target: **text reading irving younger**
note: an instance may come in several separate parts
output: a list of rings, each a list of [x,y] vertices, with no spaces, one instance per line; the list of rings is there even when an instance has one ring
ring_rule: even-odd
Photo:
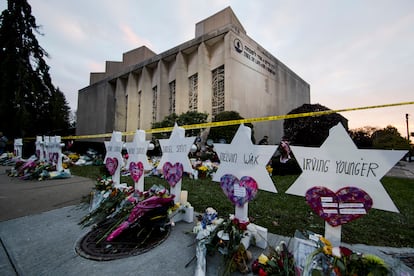
[[[344,174],[346,175],[366,177],[376,177],[377,174],[376,171],[379,167],[379,164],[374,162],[364,162],[362,158],[360,161],[334,160],[336,161],[322,159],[312,158],[303,158],[302,163],[302,169],[305,171],[312,171],[326,173]],[[330,168],[334,166],[334,169]]]

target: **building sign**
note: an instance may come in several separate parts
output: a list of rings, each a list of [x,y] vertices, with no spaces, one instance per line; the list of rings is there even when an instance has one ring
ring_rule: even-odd
[[[252,46],[247,43],[236,37],[233,41],[234,50],[238,55],[242,57],[243,60],[248,62],[246,64],[255,66],[274,76],[276,75],[276,65],[269,55],[269,54],[263,51]]]

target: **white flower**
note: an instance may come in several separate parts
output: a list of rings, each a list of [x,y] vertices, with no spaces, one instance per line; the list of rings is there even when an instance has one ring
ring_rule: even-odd
[[[206,209],[206,213],[209,214],[213,214],[217,213],[217,211],[211,207],[209,207]]]
[[[339,258],[341,257],[341,249],[338,247],[333,247],[332,250],[332,255]]]

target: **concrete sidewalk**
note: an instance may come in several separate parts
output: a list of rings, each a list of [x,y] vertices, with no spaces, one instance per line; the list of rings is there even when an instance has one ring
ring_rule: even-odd
[[[194,275],[196,264],[195,260],[186,269],[185,265],[195,256],[194,236],[186,233],[191,231],[194,225],[190,223],[180,222],[173,228],[170,235],[163,243],[151,250],[139,255],[117,260],[100,262],[86,259],[78,255],[75,250],[76,243],[91,229],[82,229],[78,223],[83,216],[87,214],[87,205],[79,203],[82,196],[87,195],[95,183],[88,179],[77,177],[59,180],[50,180],[41,182],[33,181],[22,181],[16,178],[10,178],[5,173],[5,167],[0,167],[0,205],[2,218],[0,224],[0,275],[121,275]],[[392,266],[394,275],[414,275],[414,271],[406,266],[396,256],[400,254],[414,254],[414,248],[401,248],[377,247],[360,245],[346,245],[357,251],[371,253],[379,256]],[[220,256],[207,258],[207,275],[218,275],[222,265]],[[270,245],[278,245],[281,239],[289,242],[289,238],[269,233],[268,240]],[[253,256],[257,257],[263,250],[256,247],[251,247]],[[401,171],[398,167],[396,174]]]
[[[36,180],[20,180],[19,178],[7,176],[6,171],[12,167],[0,166],[0,221],[2,221],[43,212],[63,207],[80,204],[82,199],[90,194],[96,183],[92,180],[87,178],[75,176],[65,179],[58,179],[38,181]]]

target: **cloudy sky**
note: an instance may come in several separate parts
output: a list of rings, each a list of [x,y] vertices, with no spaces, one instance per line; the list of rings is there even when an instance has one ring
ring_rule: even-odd
[[[256,41],[311,85],[311,103],[318,103],[334,110],[338,109],[414,101],[414,0],[346,0],[292,0],[288,1],[268,0],[257,1],[233,0],[154,0],[150,1],[138,0],[28,0],[32,7],[32,12],[44,36],[38,36],[39,43],[51,56],[47,61],[54,84],[64,92],[72,110],[77,110],[77,92],[89,84],[89,72],[104,72],[105,60],[121,61],[123,53],[143,45],[159,54],[171,48],[194,38],[196,23],[227,7],[231,7],[250,37]],[[389,125],[396,126],[405,138],[407,133],[405,114],[409,114],[409,130],[414,133],[414,105],[401,106],[341,113],[349,120],[349,128],[368,126],[383,128]],[[0,1],[0,11],[7,7],[6,1]]]

